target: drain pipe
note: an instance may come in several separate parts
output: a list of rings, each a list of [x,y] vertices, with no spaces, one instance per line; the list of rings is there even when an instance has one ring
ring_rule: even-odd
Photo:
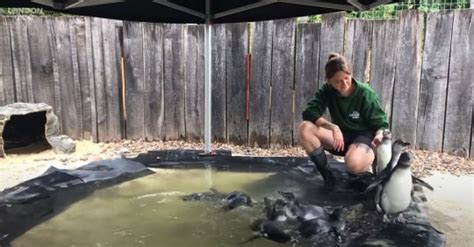
[[[211,123],[212,87],[212,63],[211,65],[212,57],[212,40],[211,42],[212,34],[211,13],[210,4],[210,0],[206,0],[206,13],[205,36],[205,85],[204,87],[205,91],[204,95],[205,97],[204,122],[205,127],[204,132],[204,154],[211,155]]]

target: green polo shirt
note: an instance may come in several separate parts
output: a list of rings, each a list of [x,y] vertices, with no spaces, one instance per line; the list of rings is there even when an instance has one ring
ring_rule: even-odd
[[[355,89],[353,93],[346,97],[342,96],[334,89],[326,83],[318,90],[302,114],[304,120],[314,122],[325,113],[326,108],[328,108],[333,123],[339,126],[340,130],[354,130],[359,131],[366,130],[375,131],[382,129],[389,128],[387,117],[380,104],[377,94],[368,84],[357,81],[353,79]]]

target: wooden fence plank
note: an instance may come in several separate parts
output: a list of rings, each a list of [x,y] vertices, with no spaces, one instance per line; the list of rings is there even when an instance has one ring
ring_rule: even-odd
[[[21,16],[12,20],[12,25],[10,25],[10,38],[12,46],[12,55],[14,70],[14,80],[16,96],[16,101],[23,102],[34,102],[31,74],[30,51],[28,48],[28,38],[27,23],[31,21],[32,17]]]
[[[93,92],[90,88],[90,81],[93,81],[89,74],[88,67],[88,58],[92,56],[92,52],[85,46],[88,44],[87,39],[87,19],[83,17],[71,19],[71,27],[72,29],[71,40],[73,47],[73,52],[75,55],[73,62],[77,64],[77,78],[79,85],[80,94],[81,100],[80,105],[81,107],[79,111],[81,116],[82,121],[81,125],[82,129],[81,137],[84,139],[90,139],[92,136],[92,128],[91,103],[92,97],[91,92]]]
[[[165,102],[169,104],[165,109],[165,139],[170,140],[183,138],[185,135],[184,99],[185,95],[184,60],[183,25],[175,24],[166,24],[164,28],[164,84]]]
[[[105,19],[93,18],[91,20],[91,27],[92,49],[93,66],[92,70],[94,75],[94,80],[95,108],[96,114],[97,136],[98,141],[104,142],[108,140],[107,131],[107,110],[105,80],[105,76],[103,42],[102,22],[106,21]]]
[[[296,47],[295,50],[296,54],[295,69],[295,102],[294,125],[294,135],[295,145],[298,143],[297,138],[297,128],[302,119],[302,113],[313,96],[318,89],[318,83],[319,73],[325,73],[320,71],[319,70],[319,62],[320,52],[319,47],[321,36],[321,24],[298,24],[297,29]]]
[[[212,131],[211,136],[213,141],[226,142],[226,95],[226,47],[226,24],[217,24],[213,25],[212,40],[212,62],[211,60],[212,68],[212,98],[211,121]]]
[[[81,105],[80,104],[80,90],[77,82],[73,75],[78,72],[73,69],[73,61],[71,42],[70,27],[69,18],[61,17],[63,18],[55,18],[52,22],[51,28],[54,30],[54,35],[52,38],[56,46],[53,49],[54,60],[58,67],[59,91],[60,95],[56,97],[60,99],[61,108],[58,116],[62,126],[62,132],[67,135],[76,139],[80,137],[82,131],[81,127],[82,119],[79,113]]]
[[[387,114],[390,122],[392,112],[393,87],[394,85],[396,66],[396,58],[397,50],[394,48],[398,39],[399,29],[399,23],[396,21],[377,21],[373,23],[372,46],[371,54],[370,83],[379,96],[381,105],[384,110]]]
[[[250,113],[249,118],[249,145],[267,148],[270,147],[270,100],[272,53],[272,42],[274,25],[272,21],[267,21],[263,22],[255,22],[255,30],[252,36],[251,67],[250,94],[250,105],[249,109]]]
[[[34,102],[42,102],[54,107],[55,106],[54,83],[53,60],[53,56],[52,52],[56,50],[56,47],[50,47],[50,40],[52,39],[50,29],[52,23],[56,23],[56,19],[44,18],[39,18],[34,21],[28,21],[27,25],[29,45],[30,51],[32,80],[33,84],[33,90]],[[61,113],[57,112],[59,115],[61,118]]]
[[[78,130],[78,134],[77,139],[83,139],[83,135],[84,131],[83,126],[84,120],[83,122],[82,96],[81,77],[80,75],[81,73],[79,65],[79,56],[77,46],[77,40],[78,36],[77,30],[80,24],[79,20],[83,19],[79,17],[79,18],[68,18],[69,25],[70,39],[71,45],[71,49],[70,54],[71,52],[72,71],[74,90],[74,94],[77,114],[76,121],[76,125]]]
[[[94,41],[93,37],[97,32],[93,24],[94,18],[87,18],[85,24],[85,48],[87,56],[87,74],[89,86],[90,105],[91,115],[91,137],[94,142],[98,142],[98,123],[96,98],[96,94],[95,77],[96,77],[94,61],[98,51],[94,51],[93,47],[94,47],[93,43]],[[86,83],[83,87],[83,92],[87,92],[87,86]],[[84,120],[87,121],[86,117]],[[97,38],[94,39],[97,40]]]
[[[420,79],[421,57],[421,51],[423,36],[423,27],[424,19],[422,13],[412,12],[409,11],[401,13],[399,18],[400,24],[400,31],[395,50],[397,50],[396,62],[397,60],[393,101],[392,124],[392,133],[394,138],[403,140],[414,144],[416,137],[416,129],[418,105],[418,95]]]
[[[227,131],[227,138],[229,143],[244,145],[248,143],[247,131],[246,108],[246,65],[245,60],[248,48],[248,31],[246,23],[241,23],[237,24],[227,24],[226,45],[226,71],[227,93]]]
[[[271,146],[279,147],[280,146],[291,146],[293,142],[293,104],[294,76],[294,61],[295,19],[274,20],[273,52],[272,61],[272,73],[271,110],[271,115],[270,134]]]
[[[362,20],[348,20],[346,26],[346,32],[345,30],[346,39],[344,51],[344,54],[350,62],[352,66],[353,77],[359,81],[368,82],[369,80],[369,63],[371,47],[372,27],[372,21]]]
[[[421,73],[420,92],[419,104],[417,122],[417,132],[416,147],[437,151],[441,151],[443,136],[446,99],[446,92],[448,80],[449,56],[451,41],[451,32],[453,21],[453,11],[440,13],[428,13],[426,19],[425,48],[423,54],[423,64]]]
[[[0,73],[0,91],[1,89],[0,98],[0,105],[4,105],[9,104],[15,102],[15,93],[14,76],[12,60],[11,41],[10,27],[12,24],[12,19],[6,17],[0,16]]]
[[[185,117],[186,129],[186,140],[200,141],[203,135],[204,125],[204,73],[205,69],[204,66],[205,62],[204,43],[204,26],[190,25],[187,27],[186,44],[186,49],[185,53],[186,61],[185,75],[186,81],[186,101],[185,105],[186,111]]]
[[[145,90],[144,94],[145,104],[145,127],[145,139],[150,140],[162,140],[164,136],[164,109],[165,105],[163,87],[163,40],[162,25],[150,23],[143,23],[143,44],[144,66],[144,82]]]
[[[443,148],[443,152],[450,152],[462,149],[469,153],[470,139],[470,135],[472,123],[474,75],[473,69],[474,67],[474,60],[472,57],[472,52],[474,48],[474,24],[473,11],[462,10],[454,12],[454,19],[452,35],[452,42],[450,54],[449,71],[449,80],[446,111],[446,117]],[[465,51],[472,51],[470,53]]]
[[[322,15],[322,20],[323,18],[321,29],[320,49],[319,66],[319,72],[318,88],[322,86],[326,82],[325,75],[325,65],[331,52],[335,52],[343,55],[344,44],[345,20],[345,12],[338,12],[336,13]]]
[[[122,96],[121,91],[122,87],[121,84],[120,61],[122,54],[118,53],[120,45],[118,28],[122,26],[122,21],[110,20],[106,20],[102,22],[103,42],[103,53],[105,88],[107,118],[107,141],[117,141],[121,139],[122,132],[121,128],[122,118],[120,108],[121,108]]]
[[[152,51],[144,51],[144,42],[143,23],[133,22],[124,22],[124,52],[126,91],[126,138],[134,140],[144,138],[146,137],[145,130],[145,111],[150,111],[146,105],[148,102],[145,101],[145,83],[149,83],[144,80],[145,75],[144,70],[144,53],[148,53]]]

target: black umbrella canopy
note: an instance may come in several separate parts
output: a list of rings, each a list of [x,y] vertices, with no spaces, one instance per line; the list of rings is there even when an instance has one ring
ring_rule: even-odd
[[[322,14],[337,11],[352,11],[365,10],[383,4],[398,2],[394,0],[335,0],[331,1],[313,0],[0,0],[0,7],[40,7],[51,10],[72,14],[135,21],[174,23],[206,23],[207,18],[212,23],[223,23],[256,21]]]

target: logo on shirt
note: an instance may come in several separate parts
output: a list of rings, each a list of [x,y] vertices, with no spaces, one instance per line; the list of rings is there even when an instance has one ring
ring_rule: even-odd
[[[349,118],[350,117],[353,119],[359,119],[360,115],[360,113],[356,111],[353,111],[353,112],[349,114]]]

